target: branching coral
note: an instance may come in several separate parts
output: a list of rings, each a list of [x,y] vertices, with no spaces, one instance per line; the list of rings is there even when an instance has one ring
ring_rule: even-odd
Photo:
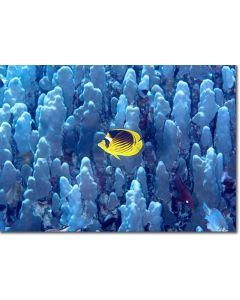
[[[190,66],[168,65],[155,66],[151,65],[85,66],[26,66],[0,66],[0,230],[10,232],[15,231],[63,231],[68,232],[87,231],[156,232],[160,231],[227,232],[236,230],[236,66]],[[106,136],[108,132],[117,128],[136,131],[140,134],[144,146],[136,156],[120,156],[120,160],[105,152],[98,145]]]

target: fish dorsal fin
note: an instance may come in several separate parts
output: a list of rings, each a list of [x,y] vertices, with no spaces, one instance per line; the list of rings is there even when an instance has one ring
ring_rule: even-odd
[[[116,143],[126,143],[132,145],[134,141],[133,136],[129,131],[119,129],[117,130],[113,130],[110,132],[109,133],[112,138],[113,138],[115,144]]]
[[[110,129],[109,134],[111,138],[115,138],[117,134],[118,134],[123,130],[119,129],[113,130],[115,129],[111,130]]]

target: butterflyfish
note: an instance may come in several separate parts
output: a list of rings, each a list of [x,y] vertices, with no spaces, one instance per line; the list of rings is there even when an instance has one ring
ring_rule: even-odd
[[[136,155],[140,152],[143,146],[143,142],[141,136],[136,132],[131,130],[123,129],[113,129],[108,132],[105,137],[98,145],[98,146],[106,152],[112,155],[116,158],[120,160],[119,156],[126,156],[128,157]]]

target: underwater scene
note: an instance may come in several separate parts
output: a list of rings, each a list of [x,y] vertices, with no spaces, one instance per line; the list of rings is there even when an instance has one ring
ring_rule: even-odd
[[[58,65],[2,65],[0,69],[0,232],[7,232],[236,232],[236,66],[228,65]]]

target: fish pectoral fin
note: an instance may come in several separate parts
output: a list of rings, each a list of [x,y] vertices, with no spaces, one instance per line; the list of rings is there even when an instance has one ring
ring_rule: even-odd
[[[113,156],[119,160],[120,160],[119,156],[116,154],[111,153]]]

